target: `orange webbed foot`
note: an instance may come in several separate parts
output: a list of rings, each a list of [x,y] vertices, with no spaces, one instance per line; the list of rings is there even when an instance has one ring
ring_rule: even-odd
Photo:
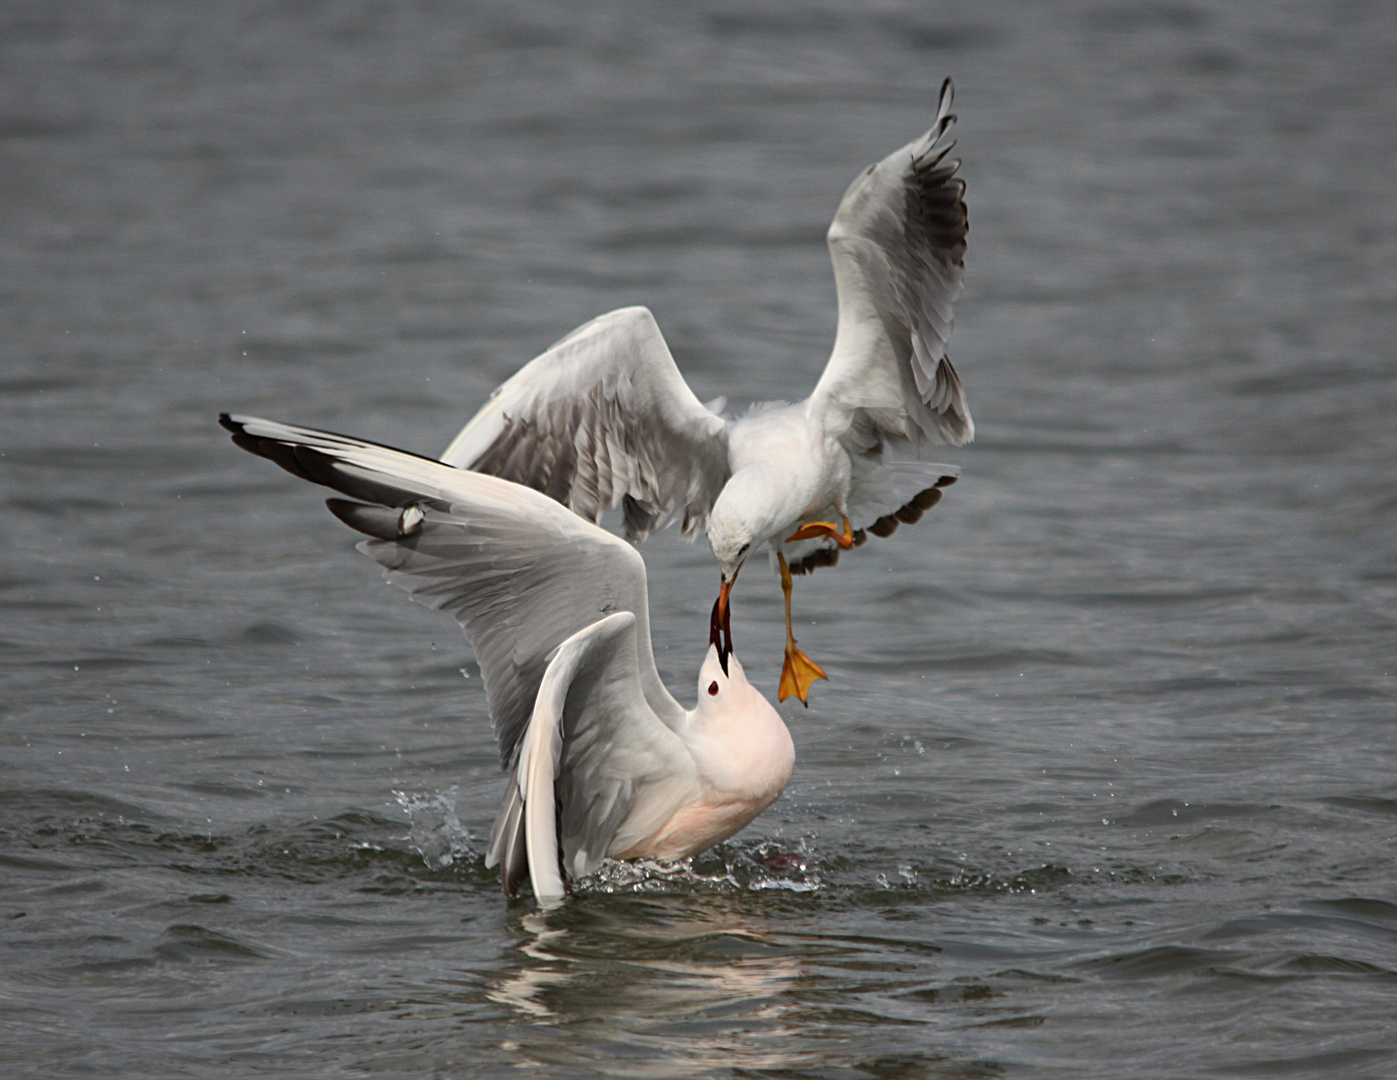
[[[809,658],[792,640],[786,646],[784,662],[778,690],[778,702],[794,695],[808,708],[808,691],[815,680],[828,678],[822,667]]]
[[[843,549],[848,550],[854,543],[854,535],[847,517],[844,516],[842,530],[831,523],[822,521],[807,522],[786,538],[786,542],[825,537],[832,539]]]

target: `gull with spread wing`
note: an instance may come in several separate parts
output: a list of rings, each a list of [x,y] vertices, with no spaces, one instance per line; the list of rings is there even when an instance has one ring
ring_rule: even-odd
[[[516,481],[551,496],[591,522],[621,504],[627,538],[635,541],[678,519],[686,536],[703,529],[721,570],[719,610],[726,617],[730,589],[748,556],[768,544],[785,594],[787,641],[778,697],[807,701],[810,684],[826,674],[796,646],[790,617],[791,576],[835,563],[841,551],[919,520],[959,473],[952,467],[886,458],[889,444],[919,451],[928,443],[965,444],[975,432],[961,382],[946,353],[954,300],[961,289],[968,224],[958,160],[950,159],[952,84],[943,84],[936,121],[928,133],[861,172],[844,195],[827,235],[837,287],[838,325],[831,356],[812,394],[804,402],[761,407],[733,421],[704,406],[685,383],[651,313],[641,306],[612,311],[573,331],[502,384],[444,452],[442,462]]]
[[[220,419],[238,445],[306,479],[350,496],[327,500],[333,514],[370,538],[358,546],[385,568],[387,578],[426,606],[450,612],[464,628],[480,664],[507,784],[488,850],[487,866],[500,865],[505,891],[512,895],[527,877],[539,902],[553,902],[565,894],[568,880],[591,874],[606,857],[679,859],[718,843],[745,827],[783,791],[792,769],[795,754],[789,732],[771,704],[748,682],[731,647],[730,629],[714,603],[708,652],[699,671],[697,705],[686,711],[661,683],[651,649],[645,564],[635,548],[532,489],[361,440],[256,418],[223,414]]]

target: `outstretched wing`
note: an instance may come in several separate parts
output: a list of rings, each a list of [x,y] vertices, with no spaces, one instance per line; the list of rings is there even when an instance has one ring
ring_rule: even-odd
[[[948,78],[943,85],[936,122],[925,135],[865,170],[846,191],[827,235],[838,291],[838,327],[831,357],[812,396],[812,409],[826,420],[826,429],[846,434],[850,446],[868,450],[887,439],[920,448],[926,441],[961,445],[973,439],[974,428],[959,378],[945,353],[953,323],[952,303],[961,291],[968,225],[963,182],[955,176],[960,161],[945,157],[953,147],[952,83]]]
[[[633,615],[620,611],[581,630],[561,644],[543,676],[513,777],[491,838],[486,865],[502,864],[502,878],[507,894],[516,891],[526,872],[540,901],[563,897],[563,877],[582,877],[596,870],[610,851],[621,851],[660,828],[678,808],[700,795],[695,763],[678,736],[658,720],[639,691],[637,623]],[[631,819],[639,801],[645,812]],[[648,788],[643,803],[636,796]]]
[[[226,413],[221,420],[239,446],[276,462],[299,477],[331,487],[361,503],[330,499],[330,509],[350,526],[375,538],[359,546],[385,568],[388,578],[428,607],[448,611],[462,624],[479,660],[504,767],[513,764],[551,654],[568,637],[611,613],[629,612],[636,618],[636,677],[645,702],[665,725],[676,725],[685,713],[660,681],[651,652],[645,570],[641,556],[629,545],[536,492],[496,478],[455,469],[435,461],[346,436]]]
[[[630,307],[604,314],[573,331],[498,387],[475,417],[459,432],[440,459],[447,464],[512,480],[550,496],[591,522],[598,521],[603,511],[624,502],[627,538],[636,540],[680,517],[686,537],[704,527],[710,508],[729,476],[726,422],[701,404],[683,379],[648,308]]]
[[[863,546],[870,535],[886,539],[902,524],[915,524],[942,499],[944,489],[956,483],[960,473],[959,467],[920,461],[884,461],[882,455],[854,454],[851,458],[853,472],[846,508],[854,530],[853,547]],[[835,565],[839,562],[840,549],[826,537],[782,545],[790,573],[797,575]],[[833,518],[837,513],[837,506],[823,511]]]

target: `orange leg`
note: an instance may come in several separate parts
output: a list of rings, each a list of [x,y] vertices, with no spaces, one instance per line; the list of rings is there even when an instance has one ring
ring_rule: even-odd
[[[823,669],[799,649],[793,634],[791,618],[791,606],[792,578],[783,555],[778,552],[778,560],[785,603],[787,637],[785,649],[785,657],[778,690],[778,700],[783,701],[794,694],[808,708],[808,695],[810,687],[815,680],[828,678]]]
[[[842,531],[829,522],[817,521],[805,523],[785,540],[789,542],[826,536],[836,541],[840,548],[847,550],[853,545],[854,537],[847,514],[842,516]]]

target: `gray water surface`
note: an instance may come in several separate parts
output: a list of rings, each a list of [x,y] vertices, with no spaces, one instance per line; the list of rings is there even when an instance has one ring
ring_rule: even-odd
[[[760,0],[741,4],[12,3],[0,10],[0,1057],[4,1076],[765,1077],[1385,1077],[1397,1074],[1397,564],[1397,382],[1397,15],[1381,3],[792,6]],[[697,393],[731,405],[808,393],[833,340],[833,289],[822,232],[857,170],[926,129],[942,77],[954,76],[972,234],[952,349],[979,425],[974,445],[938,455],[965,472],[927,519],[797,584],[798,637],[829,672],[807,710],[785,704],[799,759],[788,793],[738,838],[672,872],[618,868],[590,882],[559,914],[504,900],[481,855],[501,787],[478,670],[457,627],[385,585],[311,487],[233,448],[214,420],[225,409],[299,421],[436,454],[497,382],[580,321],[621,304],[649,304]],[[706,549],[663,535],[646,544],[658,664],[679,697],[691,701],[718,574]],[[774,694],[782,633],[778,583],[753,569],[735,596],[734,636],[752,678]]]

